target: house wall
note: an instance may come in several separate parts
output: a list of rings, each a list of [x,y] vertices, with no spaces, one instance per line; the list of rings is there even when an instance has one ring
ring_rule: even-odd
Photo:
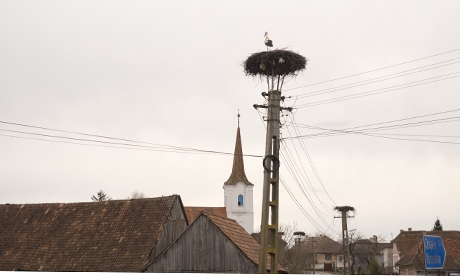
[[[412,266],[400,266],[399,269],[399,274],[402,275],[416,275],[416,271],[414,271],[414,267]]]
[[[393,264],[395,264],[399,261],[401,257],[398,250],[396,243],[393,243],[393,250],[392,254]],[[393,266],[393,273],[397,273],[401,274],[403,273],[399,273],[399,269]]]
[[[331,268],[336,269],[337,265],[337,257],[335,254],[331,254],[331,260],[326,260],[326,254],[321,253],[317,253],[315,259],[316,260],[315,269],[324,270],[324,265],[325,263],[329,264],[333,264]],[[342,266],[343,268],[343,264],[342,262]]]
[[[344,260],[343,255],[336,255],[336,265],[337,269],[343,269],[344,267]]]
[[[393,271],[393,252],[392,248],[384,248],[382,251],[383,256],[383,260],[384,270],[385,274],[391,274]]]
[[[218,273],[245,273],[256,274],[258,271],[258,266],[249,259],[205,216],[200,216],[194,222],[168,249],[160,255],[156,262],[151,265],[147,268],[147,272],[164,272],[169,273],[186,272],[207,273],[205,272]]]
[[[171,211],[165,224],[164,225],[163,230],[149,258],[150,263],[154,261],[178,236],[184,232],[187,227],[186,216],[182,208],[183,207],[179,199],[176,198]]]

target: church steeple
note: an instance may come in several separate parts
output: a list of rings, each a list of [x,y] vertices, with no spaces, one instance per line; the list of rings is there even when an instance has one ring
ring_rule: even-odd
[[[248,180],[245,174],[243,158],[242,145],[239,124],[239,111],[238,113],[238,124],[235,148],[234,154],[232,171],[229,179],[225,182],[223,187],[224,191],[224,205],[226,209],[228,217],[237,221],[242,226],[243,226],[248,233],[253,233],[254,225],[253,202],[253,189],[254,185],[250,182]]]
[[[245,174],[243,157],[240,130],[239,125],[237,129],[237,134],[234,155],[233,166],[231,174],[229,178],[224,184],[225,185],[235,185],[239,182],[242,182],[247,185],[254,185],[250,182],[249,182]],[[238,126],[239,124],[239,119],[238,121]]]

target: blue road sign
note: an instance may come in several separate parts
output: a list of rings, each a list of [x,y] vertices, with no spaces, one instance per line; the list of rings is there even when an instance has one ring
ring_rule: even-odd
[[[425,267],[427,269],[442,269],[444,266],[446,252],[440,236],[423,235],[423,239],[424,245]]]

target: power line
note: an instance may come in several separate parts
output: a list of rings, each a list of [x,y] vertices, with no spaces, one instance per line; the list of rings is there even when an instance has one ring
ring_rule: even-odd
[[[336,205],[334,201],[329,194],[320,177],[307,150],[305,144],[302,139],[298,139],[300,145],[309,162],[311,168],[316,178],[323,188],[327,195],[334,205]],[[294,143],[292,139],[291,139],[294,149],[300,161],[300,157]],[[305,174],[306,176],[307,174],[304,167],[302,162],[300,162],[301,166],[302,167]],[[289,128],[286,128],[290,136],[291,136],[291,132],[290,132]],[[298,134],[297,130],[294,126],[294,130],[296,134]],[[294,117],[287,116],[291,118],[291,123]],[[323,202],[318,198],[319,201],[325,206]],[[286,118],[284,122],[287,122]],[[308,181],[310,182],[310,181],[307,176]],[[314,188],[312,191],[314,192]]]
[[[351,83],[344,85],[324,89],[310,92],[302,94],[290,96],[296,98],[294,99],[299,99],[310,96],[311,97],[319,95],[326,94],[334,92],[352,88],[370,84],[392,79],[413,74],[422,72],[442,67],[450,65],[459,63],[460,61],[453,62],[448,64],[441,65],[425,69],[417,71],[414,71],[415,70],[435,65],[443,63],[454,60],[460,59],[460,57],[441,62],[419,67],[391,74],[369,79],[362,81]],[[293,100],[293,98],[289,98],[285,100]],[[407,74],[401,74],[405,72]],[[409,72],[413,71],[415,72]]]
[[[137,148],[152,149],[163,149],[163,151],[168,150],[168,152],[175,152],[179,153],[184,152],[194,152],[201,153],[214,154],[233,155],[234,153],[225,152],[190,148],[181,147],[166,145],[157,144],[126,139],[120,138],[116,138],[107,136],[97,135],[67,131],[60,130],[22,124],[0,121],[1,123],[20,126],[53,131],[83,135],[87,136],[103,138],[112,140],[127,141],[132,142],[130,143],[123,143],[103,141],[99,140],[78,138],[63,136],[45,134],[39,133],[19,131],[14,130],[0,129],[0,131],[17,133],[22,134],[38,136],[68,140],[79,141],[102,144],[109,145],[125,146]],[[258,155],[243,154],[243,156],[254,157],[262,158]],[[138,143],[143,144],[154,145],[152,146],[145,146],[141,145],[133,144],[132,143]],[[45,140],[51,142],[57,142],[59,141],[53,140]],[[15,136],[14,138],[20,138]]]
[[[7,137],[22,139],[31,140],[60,143],[68,144],[81,145],[88,146],[101,147],[110,148],[125,149],[132,150],[145,151],[166,152],[180,153],[191,154],[205,154],[207,153],[195,152],[180,152],[173,150],[162,149],[144,148],[136,148],[128,147],[114,146],[106,145],[92,144],[88,144],[75,142],[63,141],[59,141],[40,138],[26,137],[11,135],[0,134],[0,136]]]
[[[319,129],[326,130],[334,132],[342,132],[345,134],[358,134],[373,137],[390,139],[395,140],[413,141],[428,142],[446,144],[453,144],[460,145],[460,143],[458,142],[444,141],[435,140],[415,139],[401,138],[384,136],[387,134],[374,134],[365,132],[362,130],[351,131],[335,130],[323,128],[317,128]],[[307,137],[308,135],[306,136],[299,136],[302,137]],[[292,137],[295,138],[300,138],[298,137]],[[460,121],[460,115],[459,117],[458,121],[459,119]],[[287,139],[289,138],[285,138],[283,139]]]
[[[449,113],[460,111],[460,108],[456,109],[454,109],[432,113],[421,115],[415,116],[399,119],[370,124],[353,127],[344,129],[342,130],[348,130],[353,129],[360,128],[377,125],[392,123],[402,121],[410,120],[414,119],[427,117],[432,116]],[[302,124],[297,124],[297,123],[295,124],[300,125]]]
[[[460,116],[453,116],[449,117],[437,119],[421,121],[409,123],[384,126],[372,128],[367,128],[357,127],[338,130],[324,128],[305,125],[303,125],[307,127],[313,129],[326,130],[326,132],[317,133],[313,134],[296,136],[297,137],[289,137],[283,139],[293,138],[306,137],[310,138],[315,137],[324,137],[336,135],[337,133],[342,134],[352,133],[350,134],[359,133],[364,133],[370,131],[379,131],[384,130],[406,128],[434,124],[451,122],[460,120]]]
[[[327,195],[334,205],[337,205],[330,195],[324,184],[319,175],[315,167],[311,158],[304,142],[301,138],[300,140],[299,138],[300,144],[305,154],[306,155],[312,169],[319,183],[320,183]],[[294,117],[291,117],[291,122],[295,123],[294,124],[294,131],[295,131],[297,135],[301,133],[300,132],[296,126]]]
[[[281,175],[280,177],[280,181],[283,186],[288,193],[288,194],[297,206],[301,212],[314,227],[320,232],[325,235],[327,235],[327,231],[311,217],[302,205],[297,199],[294,194],[287,185]],[[334,229],[330,229],[332,230],[335,232]],[[338,233],[336,233],[334,234],[338,235]]]
[[[453,73],[442,75],[435,77],[424,79],[408,83],[378,89],[357,93],[350,95],[343,96],[314,102],[297,106],[296,108],[302,108],[309,107],[337,102],[353,99],[384,93],[417,86],[431,83],[450,79],[460,77],[460,75],[450,76],[452,77],[447,77],[446,76],[455,74],[460,73],[459,71]],[[436,79],[436,78],[446,77],[442,79]],[[416,83],[418,82],[422,82],[427,81],[423,83]],[[381,92],[375,92],[379,90]]]
[[[280,182],[283,186],[293,201],[302,213],[313,226],[320,232],[324,234],[326,234],[324,228],[310,215],[308,213],[302,205],[297,199],[281,175],[280,176]],[[281,155],[281,157],[285,162],[288,171],[291,175],[298,185],[300,185],[297,178],[293,172],[291,172],[292,168],[290,164],[287,160],[282,151],[280,151]],[[260,119],[265,128],[266,126],[264,120],[262,116],[260,116],[260,112],[258,112],[259,114]],[[311,204],[311,201],[301,188],[302,191],[306,197],[308,202]],[[315,208],[314,204],[312,207]]]
[[[292,154],[286,144],[283,144],[283,148],[284,152],[281,152],[281,156],[288,170],[292,177],[295,181],[310,204],[318,216],[323,222],[323,223],[327,224],[322,216],[319,212],[321,212],[314,202],[312,196],[308,192],[302,180],[303,176],[300,172],[298,166],[293,157],[291,158]],[[327,211],[326,207],[324,204],[319,198],[309,180],[307,175],[307,179],[306,181],[312,192],[320,202]],[[333,215],[331,214],[325,214],[328,215]]]
[[[458,51],[460,50],[460,48],[456,48],[458,49],[455,49],[437,54],[424,57],[408,61],[388,66],[375,69],[363,72],[350,75],[333,79],[328,80],[311,84],[297,87],[288,89],[284,89],[284,91],[287,91],[294,90],[310,86],[312,86],[329,82],[331,82],[343,79],[361,75],[386,69],[406,64],[438,56]]]

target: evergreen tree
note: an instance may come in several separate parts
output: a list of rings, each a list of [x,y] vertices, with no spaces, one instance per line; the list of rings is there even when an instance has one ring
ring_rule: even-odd
[[[438,217],[437,220],[436,220],[433,228],[432,231],[441,231],[443,230],[442,223],[441,225],[440,221]]]
[[[377,275],[381,273],[381,268],[374,254],[372,254],[370,262],[370,274],[375,275]]]
[[[100,202],[104,201],[111,200],[111,199],[106,193],[101,190],[98,193],[97,191],[97,196],[94,195],[90,198],[95,202]]]

